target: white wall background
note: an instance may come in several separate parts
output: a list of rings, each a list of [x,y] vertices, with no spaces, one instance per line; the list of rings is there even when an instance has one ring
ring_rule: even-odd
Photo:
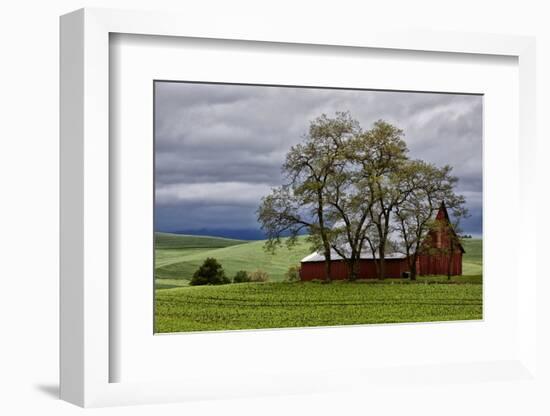
[[[303,2],[282,0],[265,2],[240,0],[224,1],[114,0],[108,1],[22,0],[5,2],[0,7],[1,56],[0,67],[0,182],[2,197],[0,204],[0,312],[2,336],[0,342],[0,414],[12,415],[40,413],[61,415],[81,413],[81,409],[57,400],[58,362],[58,16],[81,7],[104,7],[173,10],[194,14],[208,25],[208,16],[214,13],[226,16],[238,26],[241,19],[272,19],[280,22],[281,28],[290,25],[325,25],[332,30],[349,25],[385,25],[443,30],[537,35],[538,71],[539,189],[543,189],[537,209],[542,216],[548,208],[548,159],[550,131],[547,121],[550,113],[550,14],[545,1],[464,0],[460,2],[435,0],[354,1],[350,0]],[[421,412],[425,414],[548,414],[550,406],[544,392],[502,383],[482,390],[459,384],[450,388],[437,386],[425,391],[412,390],[409,396],[396,398],[390,393],[381,397],[372,397],[366,392],[361,397],[342,393],[326,396],[266,398],[167,405],[92,410],[98,414],[240,414],[319,414],[326,415],[361,414],[399,414]],[[542,223],[539,232],[539,258],[549,245],[542,236],[549,234],[548,224]],[[548,330],[541,331],[542,351],[550,352]],[[548,328],[548,306],[539,301],[544,320],[538,323]],[[538,288],[541,301],[550,293],[549,284],[544,282]],[[548,359],[540,353],[541,364],[548,366]]]

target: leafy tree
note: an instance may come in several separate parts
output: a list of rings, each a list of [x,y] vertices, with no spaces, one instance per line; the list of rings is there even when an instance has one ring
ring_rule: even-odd
[[[195,272],[190,282],[190,285],[215,285],[226,284],[230,283],[229,277],[227,278],[223,269],[220,263],[214,258],[207,258],[199,268]]]
[[[258,220],[268,237],[266,248],[271,251],[282,244],[281,237],[288,236],[287,245],[292,246],[300,232],[307,231],[314,249],[323,253],[325,258],[325,281],[331,280],[331,251],[336,252],[348,265],[350,280],[356,280],[361,253],[368,247],[374,257],[379,279],[385,278],[385,254],[396,249],[395,242],[390,240],[390,235],[397,231],[402,237],[401,249],[408,257],[412,278],[416,278],[416,260],[427,232],[433,227],[433,215],[440,201],[447,200],[457,220],[465,214],[464,198],[455,194],[454,189],[457,179],[451,175],[451,167],[440,168],[422,161],[410,160],[402,130],[382,120],[377,121],[370,130],[363,131],[358,122],[347,113],[337,113],[333,119],[323,115],[312,122],[303,142],[291,148],[283,166],[286,183],[272,190],[271,194],[263,198],[258,213]],[[453,254],[459,242],[455,240],[448,249]]]
[[[249,282],[251,281],[249,276],[247,272],[242,270],[240,271],[238,271],[233,278],[233,283],[244,283]]]
[[[314,249],[323,251],[325,259],[325,281],[331,281],[331,231],[332,225],[328,216],[328,206],[326,198],[326,190],[328,182],[333,174],[338,163],[342,163],[342,144],[360,131],[358,123],[350,117],[349,113],[337,113],[333,119],[323,115],[314,120],[310,125],[308,134],[304,138],[303,142],[292,147],[286,156],[282,169],[286,181],[285,185],[272,189],[272,193],[262,199],[258,212],[258,220],[267,236],[266,249],[274,250],[282,244],[281,238],[287,236],[287,247],[294,245],[300,232],[307,231]]]
[[[408,179],[411,190],[406,197],[395,209],[395,219],[400,240],[399,248],[407,257],[411,280],[415,280],[417,273],[416,264],[418,256],[425,249],[424,244],[430,230],[435,230],[442,225],[435,221],[434,217],[443,200],[457,217],[463,216],[467,213],[464,208],[465,199],[455,193],[454,188],[459,178],[451,175],[452,168],[448,165],[440,168],[422,161],[411,161],[409,165]]]
[[[464,215],[464,198],[455,194],[454,188],[458,179],[452,175],[450,166],[440,168],[422,161],[409,159],[401,130],[383,121],[377,121],[371,130],[357,134],[344,144],[346,150],[340,153],[346,160],[337,164],[326,188],[328,201],[333,211],[332,247],[348,263],[350,280],[355,280],[361,254],[366,244],[375,259],[379,279],[384,278],[386,252],[400,250],[406,254],[412,278],[416,279],[416,260],[426,235],[432,225],[434,215],[441,201],[447,201],[457,219]],[[391,241],[390,237],[395,231],[401,236],[400,242]]]
[[[410,172],[407,168],[407,149],[402,130],[382,120],[375,122],[373,128],[358,136],[352,141],[349,155],[352,160],[358,164],[357,180],[358,190],[370,201],[367,207],[367,214],[369,225],[365,229],[364,237],[376,260],[378,278],[382,280],[385,276],[385,257],[388,244],[388,237],[392,230],[392,212],[407,196],[410,191],[410,187],[407,180]]]
[[[330,208],[328,216],[333,224],[331,231],[331,248],[347,262],[349,273],[349,280],[354,281],[357,277],[359,260],[368,234],[370,224],[367,220],[369,211],[372,206],[372,201],[368,194],[364,192],[360,185],[360,180],[349,153],[351,150],[349,141],[344,144],[345,150],[341,153],[345,159],[337,165],[334,173],[328,182],[326,198]]]

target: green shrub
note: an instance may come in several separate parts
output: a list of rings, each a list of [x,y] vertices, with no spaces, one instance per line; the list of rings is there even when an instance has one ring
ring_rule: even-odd
[[[233,283],[242,283],[249,282],[251,281],[249,276],[247,272],[242,270],[240,271],[238,271],[233,278]]]
[[[230,283],[229,277],[227,278],[223,269],[220,263],[216,259],[212,258],[207,258],[199,268],[195,272],[189,284],[192,285],[217,285]]]
[[[291,266],[287,271],[285,274],[285,280],[289,282],[295,282],[300,281],[300,266]]]
[[[269,275],[264,271],[260,269],[258,269],[250,274],[250,281],[253,282],[267,282],[271,279],[269,279]]]

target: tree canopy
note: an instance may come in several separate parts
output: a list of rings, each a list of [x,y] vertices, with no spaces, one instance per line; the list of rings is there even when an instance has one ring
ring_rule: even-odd
[[[450,207],[456,221],[466,215],[464,198],[454,192],[458,178],[451,174],[452,168],[448,166],[439,167],[421,160],[410,159],[402,130],[382,120],[376,121],[369,130],[363,130],[357,121],[347,112],[340,112],[331,118],[324,114],[312,121],[308,132],[300,143],[291,148],[282,167],[284,183],[262,199],[258,212],[258,219],[267,237],[266,248],[273,251],[282,244],[282,237],[286,237],[286,245],[293,246],[299,234],[306,232],[314,250],[322,252],[325,258],[325,280],[331,281],[331,259],[333,251],[348,263],[350,280],[356,279],[359,259],[363,250],[369,250],[375,259],[379,278],[385,277],[385,256],[388,249],[401,250],[411,261],[415,261],[425,237],[433,225],[433,215],[443,200]],[[391,241],[390,235],[400,235],[399,242]]]
[[[229,278],[226,276],[224,271],[220,263],[214,258],[209,258],[205,259],[203,263],[195,272],[189,284],[192,285],[214,285],[227,284],[231,282]]]

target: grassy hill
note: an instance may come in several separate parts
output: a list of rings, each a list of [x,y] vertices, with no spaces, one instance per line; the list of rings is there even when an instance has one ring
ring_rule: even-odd
[[[155,233],[155,269],[176,262],[181,262],[189,255],[194,253],[199,254],[207,251],[231,246],[246,243],[246,241],[214,237],[183,235],[164,233]],[[163,275],[164,278],[172,278],[181,279],[180,275]]]
[[[251,272],[260,268],[269,274],[272,281],[280,281],[284,279],[284,274],[291,265],[298,265],[301,259],[310,253],[310,248],[304,237],[300,237],[297,244],[292,250],[282,247],[273,254],[264,251],[264,241],[253,241],[249,242],[212,237],[203,237],[167,234],[159,234],[157,238],[158,243],[155,251],[156,257],[155,262],[156,266],[155,275],[156,279],[189,280],[194,272],[207,257],[214,257],[221,263],[227,275],[231,278],[239,269]],[[179,282],[172,282],[175,286]],[[159,282],[165,284],[169,282]]]
[[[246,243],[246,241],[218,237],[202,236],[188,235],[165,233],[155,233],[155,247],[158,249],[182,249],[205,248],[211,249],[214,248],[221,248]]]
[[[222,264],[227,276],[232,277],[239,269],[251,272],[258,269],[262,269],[270,275],[271,281],[284,281],[284,275],[290,266],[299,264],[300,260],[311,252],[305,236],[299,237],[297,245],[290,250],[283,246],[273,254],[267,252],[263,249],[265,241],[251,241],[235,240],[223,238],[157,233],[156,238],[155,263],[155,276],[157,280],[157,288],[170,288],[187,285],[194,272],[207,257],[214,257]],[[481,281],[482,269],[482,239],[463,239],[463,245],[466,251],[463,260],[463,281],[470,277]]]
[[[463,256],[463,276],[482,276],[482,239],[463,239],[462,244],[465,250],[465,254]]]

